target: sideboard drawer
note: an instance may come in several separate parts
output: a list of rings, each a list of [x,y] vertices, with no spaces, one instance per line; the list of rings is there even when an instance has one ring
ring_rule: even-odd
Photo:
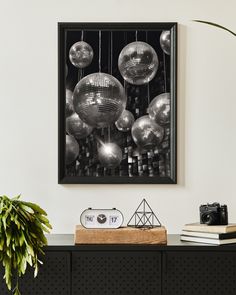
[[[210,252],[206,251],[201,251],[171,252],[171,251],[163,254],[164,260],[163,258],[164,295],[197,295],[201,294],[214,295],[236,295],[236,252],[218,251],[214,251]]]
[[[100,251],[95,252],[82,251],[72,253],[72,295],[124,295],[141,295],[145,294],[152,295],[161,295],[161,253],[152,251],[148,252],[136,251],[137,252],[121,251],[112,251],[108,252]]]
[[[37,277],[34,280],[33,271],[28,265],[27,271],[24,277],[20,278],[19,281],[20,290],[22,295],[70,295],[70,252],[52,252],[48,251],[42,259],[44,263],[43,265],[40,265],[40,269]],[[1,266],[0,274],[1,278],[0,283],[0,295],[8,295],[13,294],[8,291],[2,278],[4,274],[3,268]],[[13,285],[14,288],[14,282]]]

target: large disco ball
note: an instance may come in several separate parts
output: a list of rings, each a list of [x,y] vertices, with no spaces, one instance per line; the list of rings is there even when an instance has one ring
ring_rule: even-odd
[[[93,56],[94,55],[92,47],[87,43],[83,41],[78,41],[80,42],[76,42],[70,49],[69,54],[69,58],[71,62],[75,67],[80,68],[84,68],[88,66],[92,62]]]
[[[77,113],[82,120],[89,125],[98,128],[102,127],[106,127],[117,121],[124,109],[125,109],[127,100],[124,89],[120,82],[114,77],[108,74],[104,73],[95,73],[87,76],[80,80],[76,86],[74,92],[73,96],[74,108]]]
[[[65,158],[67,166],[69,164],[70,164],[75,161],[79,153],[79,145],[74,137],[69,135],[66,135],[66,153]]]
[[[144,42],[137,41],[127,44],[122,50],[119,56],[118,65],[120,72],[122,76],[128,83],[136,85],[140,85],[145,84],[151,81],[154,77],[157,71],[159,62],[158,63],[158,58],[156,53],[154,49],[148,44]]]
[[[166,54],[170,55],[171,46],[171,42],[170,31],[163,31],[160,36],[160,44],[162,49]]]
[[[113,168],[117,167],[120,163],[122,159],[122,151],[120,147],[117,144],[113,143],[102,143],[98,150],[98,158],[102,166],[108,168]]]
[[[66,117],[71,116],[74,112],[73,101],[73,97],[72,99],[73,94],[71,90],[67,89],[66,90],[66,104],[65,109]]]
[[[72,135],[77,139],[81,139],[86,137],[92,132],[93,128],[84,122],[80,119],[77,113],[75,113],[66,119],[66,130],[68,134]]]
[[[133,115],[130,111],[126,110],[124,110],[119,118],[115,123],[116,126],[119,131],[126,132],[130,130],[135,120]]]
[[[148,148],[152,148],[159,145],[162,142],[164,134],[164,129],[160,126],[147,115],[146,115],[137,119],[134,123],[131,130],[132,136],[134,141],[138,147],[148,149]]]
[[[149,117],[156,122],[161,125],[165,125],[170,123],[170,93],[162,93],[154,98],[149,105],[148,109]]]

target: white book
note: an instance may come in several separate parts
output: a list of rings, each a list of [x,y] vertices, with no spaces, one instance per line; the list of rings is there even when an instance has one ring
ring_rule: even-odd
[[[226,233],[215,233],[199,232],[195,231],[197,232],[192,231],[182,230],[182,235],[189,236],[200,237],[204,238],[219,239],[221,240],[228,239],[236,238],[236,232]]]
[[[199,243],[212,244],[216,245],[231,244],[235,244],[236,242],[236,238],[232,239],[218,240],[220,239],[212,239],[197,237],[181,235],[181,241],[195,242]]]

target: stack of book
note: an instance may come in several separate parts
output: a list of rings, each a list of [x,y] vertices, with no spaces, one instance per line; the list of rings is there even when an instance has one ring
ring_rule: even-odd
[[[220,225],[208,225],[197,223],[194,223],[190,224],[186,224],[183,228],[181,236],[181,240],[183,241],[194,242],[210,244],[220,245],[227,244],[231,244],[236,243],[236,224]]]

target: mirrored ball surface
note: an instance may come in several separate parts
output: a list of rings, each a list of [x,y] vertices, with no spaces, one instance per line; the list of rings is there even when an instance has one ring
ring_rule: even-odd
[[[73,97],[72,99],[73,94],[71,90],[67,89],[66,90],[66,104],[65,109],[66,117],[67,117],[71,116],[74,112],[73,101]]]
[[[148,109],[149,117],[157,123],[161,125],[165,125],[170,123],[170,93],[162,93],[154,98],[150,103]]]
[[[127,100],[124,89],[120,82],[114,77],[108,74],[104,73],[95,73],[87,76],[82,79],[76,86],[74,91],[73,98],[74,108],[76,112],[83,121],[89,125],[97,128],[106,127],[116,122],[122,113],[126,106],[126,102]]]
[[[163,51],[168,55],[170,55],[171,46],[171,42],[170,31],[166,30],[161,33],[160,40],[160,44]]]
[[[98,158],[102,166],[108,168],[113,168],[117,167],[120,163],[122,159],[122,151],[120,147],[115,143],[105,143],[100,146],[98,150]]]
[[[152,148],[159,145],[162,142],[164,134],[164,129],[154,121],[149,118],[148,114],[137,119],[134,123],[131,130],[132,136],[134,141],[138,147],[147,149]]]
[[[69,135],[66,135],[66,156],[65,154],[66,165],[70,164],[75,161],[79,153],[79,145],[74,137]]]
[[[84,68],[90,65],[91,61],[92,63],[93,55],[94,55],[92,47],[87,43],[83,41],[78,41],[80,42],[76,42],[70,49],[69,54],[69,58],[71,62],[75,67],[80,68]]]
[[[126,132],[130,130],[135,120],[133,114],[129,111],[128,110],[124,110],[118,120],[117,120],[115,124],[118,130],[122,132]]]
[[[157,55],[155,51],[149,44],[144,42],[137,41],[127,44],[122,50],[119,56],[118,65],[120,72],[122,76],[128,83],[136,85],[140,85],[145,84],[149,82],[153,79],[156,74],[158,68],[158,64],[159,64]]]
[[[81,139],[86,137],[93,131],[93,127],[92,127],[88,125],[80,119],[77,113],[75,113],[66,119],[66,129],[67,133],[73,136],[77,139]]]

